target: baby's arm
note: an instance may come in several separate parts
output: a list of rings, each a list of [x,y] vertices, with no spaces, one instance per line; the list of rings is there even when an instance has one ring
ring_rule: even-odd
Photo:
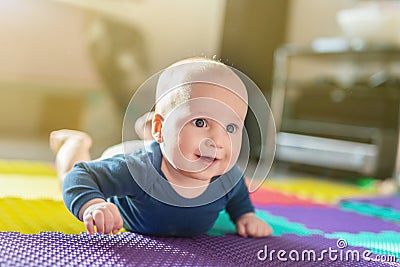
[[[94,227],[96,227],[97,232],[101,234],[105,233],[106,234],[112,233],[115,234],[123,227],[123,222],[122,218],[118,209],[114,204],[106,202],[104,199],[99,198],[95,198],[85,203],[82,207],[79,212],[79,219],[84,222],[84,224],[89,234],[94,234]]]
[[[232,194],[228,202],[226,209],[232,221],[235,223],[237,232],[240,236],[247,237],[264,237],[268,236],[272,234],[272,229],[267,223],[260,219],[256,217],[254,212],[254,208],[250,200],[247,187],[244,182],[244,179],[242,178],[235,187],[230,193]]]
[[[90,234],[94,233],[95,225],[98,233],[108,233],[115,232],[122,227],[122,219],[117,207],[114,204],[106,202],[106,198],[113,196],[124,196],[136,194],[135,188],[138,187],[135,183],[128,169],[123,155],[119,155],[111,159],[76,164],[72,170],[67,175],[63,184],[63,196],[66,207],[79,219],[84,222],[85,226]]]
[[[267,223],[260,219],[256,217],[255,213],[254,212],[250,212],[245,214],[244,214],[239,217],[236,222],[236,226],[237,232],[240,236],[247,237],[263,237],[270,236],[272,233],[272,229]]]

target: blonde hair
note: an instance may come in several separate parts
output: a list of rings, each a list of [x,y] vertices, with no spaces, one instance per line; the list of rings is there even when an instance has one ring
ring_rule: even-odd
[[[208,78],[207,73],[211,73],[215,70],[224,71],[225,76],[233,77],[241,82],[240,78],[227,66],[219,61],[207,58],[199,57],[193,57],[191,58],[183,59],[169,66],[161,73],[157,84],[156,95],[156,99],[155,112],[164,117],[174,108],[187,101],[190,97],[191,84],[195,82],[208,82],[227,86],[231,85],[224,80],[217,77]],[[243,86],[245,88],[244,83]]]

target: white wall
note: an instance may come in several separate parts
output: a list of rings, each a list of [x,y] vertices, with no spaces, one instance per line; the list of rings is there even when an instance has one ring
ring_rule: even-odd
[[[287,42],[292,43],[301,44],[299,45],[309,44],[313,39],[321,37],[334,37],[341,36],[342,34],[338,25],[336,22],[336,13],[341,9],[350,7],[357,1],[351,0],[291,0],[288,18],[289,18],[287,26]]]
[[[82,31],[85,21],[85,13],[80,10],[43,0],[1,0],[0,8],[0,81],[15,81],[27,83],[58,84],[92,88],[100,87],[100,82],[92,66],[85,49]]]
[[[154,72],[183,57],[203,54],[209,56],[219,53],[223,27],[225,0],[179,0],[115,1],[88,1],[68,0],[58,1],[36,0],[1,0],[0,5],[0,72],[0,81],[6,81],[13,80],[51,84],[53,83],[66,85],[67,82],[80,87],[96,88],[101,86],[99,79],[91,64],[85,49],[85,42],[84,29],[88,12],[99,12],[136,26],[143,32],[148,48],[150,60],[150,71]]]
[[[179,59],[185,57],[203,54],[210,57],[220,52],[220,48],[222,35],[226,0],[167,0],[125,1],[91,0],[84,1],[76,0],[58,0],[58,2],[86,10],[100,13],[132,25],[136,26],[144,32],[149,51],[150,59],[150,68],[152,72],[156,72]]]
[[[86,46],[86,30],[88,19],[98,12],[135,26],[143,33],[148,55],[149,69],[142,75],[149,76],[176,61],[185,57],[203,55],[211,57],[220,53],[225,7],[225,0],[160,0],[132,1],[88,0],[84,1],[72,0],[53,1],[43,0],[0,0],[0,94],[0,139],[8,136],[25,138],[29,136],[34,139],[38,132],[37,127],[46,119],[43,115],[43,106],[46,96],[56,94],[60,96],[72,94],[81,96],[85,102],[85,111],[82,117],[84,124],[83,129],[90,132],[101,148],[121,140],[121,131],[120,126],[122,121],[90,59]]]

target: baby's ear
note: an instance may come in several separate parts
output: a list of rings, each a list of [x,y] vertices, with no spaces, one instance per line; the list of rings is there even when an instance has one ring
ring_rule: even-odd
[[[163,142],[162,136],[162,132],[163,118],[160,114],[156,113],[153,118],[152,123],[152,135],[156,142],[161,143]]]

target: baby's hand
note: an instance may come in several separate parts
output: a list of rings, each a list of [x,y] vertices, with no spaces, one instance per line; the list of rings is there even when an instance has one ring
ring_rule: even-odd
[[[97,232],[101,234],[107,234],[111,233],[115,234],[123,227],[123,222],[122,218],[118,209],[114,204],[103,201],[102,202],[92,203],[94,204],[88,203],[89,205],[85,209],[83,214],[82,219],[89,234],[94,234],[94,226],[96,226]]]
[[[247,237],[264,237],[268,236],[272,234],[272,228],[266,223],[262,220],[256,217],[254,213],[247,213],[239,217],[239,218],[236,222],[236,226],[237,232],[240,236]]]

